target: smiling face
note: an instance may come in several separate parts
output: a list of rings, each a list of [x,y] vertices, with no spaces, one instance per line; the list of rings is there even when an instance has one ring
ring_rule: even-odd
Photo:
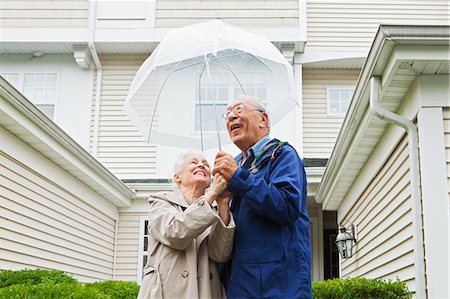
[[[268,124],[269,120],[267,113],[259,110],[255,104],[255,100],[250,97],[239,97],[228,106],[227,111],[230,111],[226,119],[227,129],[230,137],[235,145],[240,148],[242,152],[246,155],[247,150],[263,137],[269,134]]]
[[[205,158],[200,155],[196,154],[191,154],[186,156],[183,161],[180,165],[179,169],[174,176],[175,182],[180,185],[186,187],[198,187],[203,189],[203,190],[210,186],[211,178],[211,173],[209,165]]]

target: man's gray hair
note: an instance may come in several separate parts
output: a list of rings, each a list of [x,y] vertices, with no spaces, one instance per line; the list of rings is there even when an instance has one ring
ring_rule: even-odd
[[[250,106],[261,112],[262,112],[266,113],[269,117],[269,121],[267,125],[267,128],[270,129],[270,116],[266,109],[266,107],[264,103],[256,97],[255,96],[247,95],[239,95],[235,98],[235,102],[237,100],[244,100],[249,103]]]

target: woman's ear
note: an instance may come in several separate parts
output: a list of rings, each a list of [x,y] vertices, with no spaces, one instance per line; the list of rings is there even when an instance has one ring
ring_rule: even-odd
[[[173,175],[175,182],[180,183],[181,181],[180,177],[176,174],[174,174],[174,177]]]

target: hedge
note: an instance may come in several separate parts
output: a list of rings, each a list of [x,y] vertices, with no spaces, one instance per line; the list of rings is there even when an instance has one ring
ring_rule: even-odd
[[[0,271],[0,299],[6,298],[11,299],[59,299],[63,298],[80,299],[136,299],[139,289],[139,285],[134,282],[114,281],[109,281],[90,283],[80,283],[76,279],[61,271],[37,269],[35,270],[26,269],[16,271],[6,270]],[[393,282],[380,279],[350,278],[348,279],[336,279],[314,282],[312,286],[314,299],[406,299],[410,299],[413,295],[408,289],[405,283],[397,280]]]
[[[76,279],[61,271],[37,269],[33,270],[27,269],[15,271],[7,270],[0,271],[0,298],[17,299],[59,299],[64,298],[77,299],[136,299],[140,287],[135,282],[113,281],[109,281],[90,283],[79,283]]]
[[[342,279],[339,278],[330,280],[313,282],[313,299],[352,299],[356,298],[365,299],[407,299],[412,298],[412,294],[407,287],[406,284],[398,279],[395,281],[379,279],[351,278]]]

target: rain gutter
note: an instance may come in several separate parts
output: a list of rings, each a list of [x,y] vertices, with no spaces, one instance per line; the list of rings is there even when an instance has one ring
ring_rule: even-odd
[[[100,102],[102,86],[102,66],[96,50],[94,42],[95,32],[95,22],[97,5],[97,1],[90,1],[90,5],[89,26],[89,31],[88,46],[92,57],[94,61],[97,73],[96,77],[95,102],[94,125],[93,132],[93,136],[92,153],[93,157],[97,158],[98,152],[98,148],[100,113]]]
[[[423,233],[421,193],[420,176],[419,149],[417,128],[413,122],[406,118],[390,111],[381,106],[379,101],[380,83],[380,77],[373,75],[370,79],[370,110],[379,118],[402,128],[406,130],[408,139],[409,151],[409,158],[412,192],[411,190],[412,206],[412,210],[413,220],[412,218],[414,249],[413,248],[415,277],[417,281],[416,286],[416,298],[426,298],[425,268],[423,243]]]

